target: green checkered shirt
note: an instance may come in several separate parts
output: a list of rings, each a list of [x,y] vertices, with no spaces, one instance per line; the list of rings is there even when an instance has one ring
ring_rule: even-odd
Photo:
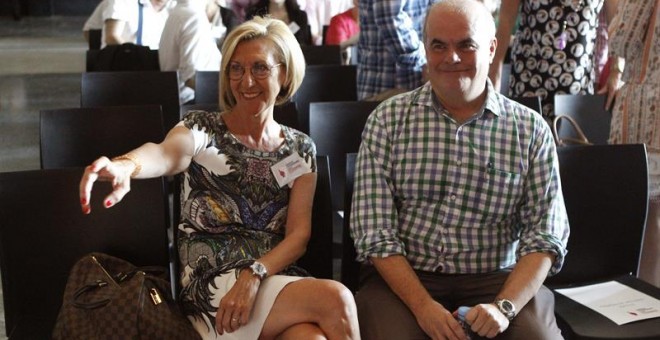
[[[385,101],[371,115],[367,122],[358,156],[351,216],[351,234],[355,242],[359,261],[366,261],[370,257],[385,257],[396,254],[404,255],[415,269],[448,273],[483,273],[511,266],[517,258],[533,252],[548,252],[557,256],[550,273],[558,272],[563,262],[569,227],[560,186],[559,169],[555,146],[549,127],[539,114],[495,92],[488,81],[488,96],[483,108],[479,114],[460,125],[455,122],[437,101],[429,84]]]

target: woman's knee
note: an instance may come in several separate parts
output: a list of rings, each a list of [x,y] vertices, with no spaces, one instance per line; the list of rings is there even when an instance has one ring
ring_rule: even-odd
[[[325,313],[356,313],[355,301],[352,292],[341,283],[333,280],[320,279],[318,282],[318,287],[317,295],[322,302],[317,304],[323,309]]]
[[[317,340],[326,340],[327,338],[321,329],[318,325],[310,323],[300,323],[292,326],[286,329],[286,330],[276,337],[276,340],[302,339]]]

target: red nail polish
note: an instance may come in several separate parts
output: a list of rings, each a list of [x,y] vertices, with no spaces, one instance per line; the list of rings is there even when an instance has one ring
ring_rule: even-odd
[[[81,197],[80,202],[82,205],[86,205],[87,203],[87,202],[86,198],[82,198]]]
[[[92,209],[88,206],[86,206],[82,208],[83,213],[85,214],[89,214],[91,210]]]
[[[106,200],[105,202],[105,206],[108,207],[110,207],[112,205],[112,201],[110,200]]]

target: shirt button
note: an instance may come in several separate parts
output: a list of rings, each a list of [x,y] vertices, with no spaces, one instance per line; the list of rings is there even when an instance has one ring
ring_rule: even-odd
[[[462,165],[462,162],[459,158],[456,162],[457,165],[460,166]]]
[[[456,200],[456,195],[452,194],[450,197],[451,200],[454,201]]]

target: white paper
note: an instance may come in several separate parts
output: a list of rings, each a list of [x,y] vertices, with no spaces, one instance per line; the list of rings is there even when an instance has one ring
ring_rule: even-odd
[[[619,325],[642,320],[660,317],[660,300],[656,299],[633,288],[615,281],[608,281],[608,282],[574,288],[560,289],[556,289],[557,292],[603,315]]]

